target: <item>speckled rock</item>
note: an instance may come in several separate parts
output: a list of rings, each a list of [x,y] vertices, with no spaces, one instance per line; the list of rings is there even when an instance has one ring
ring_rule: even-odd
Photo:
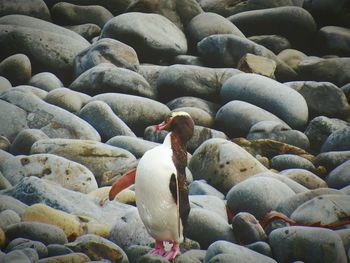
[[[257,173],[267,171],[265,167],[252,156],[242,148],[230,141],[218,138],[214,138],[203,143],[194,153],[189,164],[189,167],[193,175],[194,179],[205,179],[208,183],[224,193],[230,190],[232,186]]]
[[[287,49],[291,48],[291,45],[287,38],[284,37],[279,35],[256,35],[258,36],[253,36],[249,37],[249,39],[260,45],[261,45],[265,47],[273,52],[277,55],[284,50]]]
[[[297,71],[298,67],[299,64],[302,60],[307,58],[307,55],[300,51],[295,49],[286,49],[279,53],[277,57],[285,63],[294,70]]]
[[[17,54],[10,56],[0,62],[0,75],[4,77],[10,81],[13,87],[14,86],[20,85],[22,84],[26,84],[31,77],[32,72],[31,63],[29,59],[26,55],[22,54]]]
[[[194,180],[189,186],[189,195],[204,195],[215,196],[221,199],[224,199],[225,196],[219,191],[210,185],[208,184],[203,180]]]
[[[170,112],[169,108],[165,105],[159,102],[147,98],[124,94],[116,93],[107,93],[105,94],[101,94],[94,97],[93,96],[93,100],[101,100],[105,102],[112,108],[113,112],[125,122],[132,130],[136,135],[143,135],[145,128],[151,125],[159,124],[163,121],[169,116]]]
[[[291,262],[297,260],[313,263],[320,262],[328,263],[333,262],[347,262],[346,255],[341,239],[334,231],[328,229],[309,227],[296,226],[292,227],[286,227],[274,230],[269,236],[270,243],[273,253],[274,258],[279,262]]]
[[[42,242],[38,241],[33,241],[28,239],[22,238],[16,238],[9,243],[6,248],[6,252],[8,252],[16,250],[22,250],[26,248],[33,248],[37,253],[39,257],[40,258],[44,258],[48,256],[48,250],[47,248]]]
[[[33,144],[37,141],[43,139],[48,139],[48,136],[42,131],[38,129],[24,129],[18,133],[11,145],[10,150],[11,153],[17,155],[21,154],[28,155],[30,154],[30,150]]]
[[[346,57],[350,56],[350,47],[349,49],[350,41],[350,29],[345,27],[333,26],[326,26],[319,29],[317,36],[317,43],[318,43],[317,47],[323,54],[328,55],[337,55],[342,57]]]
[[[141,60],[156,61],[163,58],[172,57],[181,54],[185,54],[187,51],[187,43],[186,38],[182,31],[175,26],[169,19],[157,14],[150,14],[135,12],[126,13],[113,18],[106,23],[101,34],[101,38],[114,38],[133,47]]]
[[[324,143],[321,148],[321,152],[338,151],[345,151],[350,150],[350,126],[347,127],[336,131],[335,131],[330,135],[328,137]]]
[[[21,222],[21,218],[20,217],[14,210],[8,209],[0,212],[0,228],[5,229],[5,227],[9,226],[9,225]]]
[[[21,155],[17,156],[11,160],[6,162],[2,168],[3,174],[9,181],[13,185],[17,184],[23,177],[35,176],[49,180],[61,185],[66,188],[84,193],[87,193],[97,188],[96,180],[93,174],[87,168],[80,164],[52,154],[35,154],[33,155],[25,156]]]
[[[281,154],[283,155],[278,155],[272,158],[270,163],[271,167],[279,171],[294,168],[304,169],[313,172],[316,170],[315,166],[308,160],[302,157],[296,155],[290,154]]]
[[[3,16],[13,14],[19,14],[38,18],[43,20],[50,21],[51,19],[50,11],[43,0],[14,0],[12,1],[3,1],[0,12],[0,16]]]
[[[242,100],[251,103],[272,113],[283,120],[292,128],[297,129],[305,127],[308,119],[308,108],[305,100],[302,95],[287,86],[263,76],[246,73],[244,74],[239,74],[228,79],[224,84],[220,92],[221,97],[225,103],[232,100]],[[298,108],[294,106],[298,104]]]
[[[267,237],[263,229],[256,218],[252,215],[248,213],[244,212],[239,212],[241,213],[236,214],[233,219],[232,222],[232,226],[234,234],[236,241],[240,244],[250,244],[259,241],[263,241],[267,239]]]
[[[218,128],[225,132],[229,137],[245,137],[253,126],[258,123],[262,121],[274,121],[281,124],[281,125],[289,127],[285,122],[280,119],[275,115],[265,110],[250,103],[244,101],[238,100],[232,100],[227,103],[219,109],[217,113],[215,118],[215,122]],[[225,95],[222,96],[225,97]]]
[[[27,205],[13,197],[5,195],[0,195],[0,211],[11,210],[15,211],[17,214],[21,216],[24,212],[27,206]]]
[[[329,186],[330,187],[338,189],[348,186],[350,183],[350,160],[348,160],[340,165],[329,173],[325,180]]]
[[[79,116],[93,126],[99,133],[101,135],[102,141],[106,141],[117,135],[122,136],[122,135],[130,137],[135,137],[135,135],[127,125],[116,115],[108,104],[102,101],[91,101],[83,107],[79,113]]]
[[[40,140],[33,145],[31,151],[33,153],[42,153],[55,154],[84,165],[93,172],[98,184],[104,172],[112,170],[126,163],[134,161],[135,157],[129,152],[123,149],[100,143],[94,141],[82,140],[54,139],[49,139],[45,140]]]
[[[29,85],[40,88],[48,92],[54,89],[63,87],[63,84],[60,79],[57,78],[53,73],[49,72],[41,72],[32,76],[30,80],[28,81],[28,85]]]
[[[226,197],[227,199],[227,203],[234,213],[242,212],[246,212],[250,213],[256,217],[257,219],[261,219],[265,214],[275,209],[280,201],[281,201],[296,194],[287,186],[287,185],[273,178],[263,177],[254,177],[246,180],[238,184],[231,188]]]
[[[309,189],[314,189],[318,188],[327,187],[327,183],[322,179],[313,173],[305,169],[286,169],[279,173],[299,183]]]
[[[195,97],[187,96],[183,96],[185,97],[179,97],[172,100],[167,103],[167,106],[172,110],[183,107],[192,107],[201,109],[207,112],[212,116],[215,117],[215,115],[220,107],[220,105],[206,100]]]
[[[327,170],[330,171],[334,169],[338,166],[350,159],[350,151],[330,151],[332,152],[319,153],[321,154],[317,155],[313,162],[316,167],[318,166],[322,166],[326,167]]]
[[[83,253],[69,253],[71,254],[64,255],[54,256],[42,259],[37,263],[45,263],[62,262],[69,262],[80,263],[91,262],[91,261],[88,256]]]

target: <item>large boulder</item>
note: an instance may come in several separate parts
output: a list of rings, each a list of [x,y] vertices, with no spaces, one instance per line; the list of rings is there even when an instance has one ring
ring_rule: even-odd
[[[10,15],[13,14],[17,14],[29,16],[48,21],[52,20],[51,19],[50,11],[43,0],[5,0],[1,2],[0,12],[0,16]]]
[[[329,55],[336,55],[346,57],[350,56],[350,30],[349,28],[333,26],[327,26],[320,29],[318,33],[318,37],[317,46],[322,54]]]
[[[26,55],[22,54],[16,54],[11,56],[10,56],[3,60],[0,64],[0,75],[4,77],[10,81],[13,87],[14,86],[15,86],[27,83],[31,77],[32,72],[31,63],[29,59]]]
[[[346,127],[335,131],[330,135],[328,137],[322,146],[321,151],[321,152],[338,151],[345,151],[350,150],[350,125]]]

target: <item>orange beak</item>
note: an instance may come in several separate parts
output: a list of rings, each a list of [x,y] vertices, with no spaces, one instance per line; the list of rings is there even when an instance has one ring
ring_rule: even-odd
[[[116,181],[112,186],[112,187],[109,193],[109,200],[114,200],[115,196],[123,190],[135,183],[136,171],[136,169],[133,169],[124,174],[118,179]]]
[[[163,122],[157,125],[155,125],[155,127],[156,131],[160,131],[166,129],[167,125],[168,125],[168,121],[163,121]]]

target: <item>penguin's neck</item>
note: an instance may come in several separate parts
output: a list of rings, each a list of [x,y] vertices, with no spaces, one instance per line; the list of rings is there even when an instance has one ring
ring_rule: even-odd
[[[177,131],[173,131],[168,134],[170,141],[170,146],[172,150],[172,159],[178,172],[178,176],[180,174],[185,174],[185,169],[187,165],[187,159],[186,142],[182,141],[180,136],[175,132]]]

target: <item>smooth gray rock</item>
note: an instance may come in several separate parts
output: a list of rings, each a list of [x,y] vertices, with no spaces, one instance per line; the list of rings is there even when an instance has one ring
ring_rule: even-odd
[[[19,132],[12,143],[10,148],[10,152],[15,155],[23,154],[26,155],[30,154],[30,150],[33,144],[37,141],[43,139],[48,139],[49,137],[42,131],[38,129],[23,129],[23,130]]]
[[[272,258],[272,251],[270,245],[267,243],[262,241],[258,241],[251,244],[246,245],[247,248],[252,250],[256,252]]]
[[[0,210],[1,212],[7,210],[12,210],[21,216],[24,212],[27,207],[27,205],[19,200],[10,196],[5,195],[1,194],[0,197]]]
[[[344,93],[342,90],[333,84],[328,82],[302,81],[296,81],[298,82],[293,82],[283,83],[297,91],[304,97],[307,103],[310,114],[310,116],[324,116],[338,118],[350,121],[350,106]]]
[[[300,156],[292,154],[282,154],[276,156],[272,158],[270,162],[271,168],[275,169],[279,171],[295,168],[308,170],[312,172],[314,172],[316,169],[312,162]]]
[[[244,101],[238,100],[232,100],[227,103],[219,109],[216,115],[215,119],[215,123],[217,127],[223,131],[230,137],[246,137],[251,128],[256,124],[263,121],[273,121],[278,123],[289,128],[287,124],[275,115],[265,110],[250,103]]]
[[[195,125],[202,126],[209,128],[213,127],[214,123],[214,116],[211,115],[211,114],[204,110],[199,108],[191,107],[179,107],[181,108],[176,108],[172,111],[175,112],[180,112],[178,111],[186,112],[190,115],[195,124]]]
[[[36,87],[28,85],[21,85],[14,87],[9,91],[17,91],[25,93],[29,93],[34,95],[43,100],[48,93],[48,92]]]
[[[179,55],[173,58],[173,64],[181,64],[188,65],[203,66],[201,67],[205,66],[205,64],[200,57],[195,56],[191,55]]]
[[[53,73],[49,72],[41,72],[32,76],[30,80],[28,81],[28,85],[29,85],[40,88],[48,92],[49,92],[54,89],[63,87],[63,84],[60,79],[57,78]]]
[[[0,16],[2,16],[14,14],[19,14],[37,18],[42,20],[51,21],[51,17],[50,12],[48,8],[43,0],[3,0],[2,3],[0,11]]]
[[[64,27],[78,34],[90,42],[93,42],[95,38],[96,38],[100,35],[101,31],[101,29],[100,27],[96,25],[91,23],[87,23],[87,24],[76,25],[72,26],[66,26]]]
[[[93,126],[99,133],[103,141],[107,141],[113,137],[117,136],[121,136],[136,137],[129,127],[116,115],[114,113],[110,106],[106,103],[102,101],[91,101],[83,107],[79,113],[79,117],[83,119]],[[116,144],[112,146],[117,146]]]
[[[331,171],[340,165],[348,160],[350,160],[350,151],[330,151],[332,152],[327,152],[317,155],[313,162],[316,167],[321,166],[322,166],[326,167],[327,171]]]
[[[350,126],[346,126],[348,127],[340,129],[336,131],[335,131],[330,135],[328,137],[324,143],[321,148],[321,152],[338,151],[346,151],[350,150]]]
[[[136,51],[141,61],[158,61],[156,60],[172,57],[181,54],[185,54],[187,51],[187,42],[184,33],[169,20],[163,16],[156,14],[151,14],[135,12],[131,12],[120,15],[113,18],[106,23],[102,31],[100,38],[114,38],[133,47]]]
[[[0,212],[0,227],[1,229],[5,229],[5,227],[9,226],[9,225],[21,222],[21,218],[20,217],[15,211],[11,209],[6,209],[8,210],[2,210],[4,211]]]
[[[38,241],[34,241],[24,238],[17,238],[15,239],[14,239],[7,245],[6,250],[8,252],[16,250],[22,250],[26,248],[31,248],[35,250],[40,258],[44,258],[48,256],[48,250],[47,248],[42,242]]]
[[[297,130],[292,130],[288,125],[279,123],[281,122],[271,121],[260,121],[252,126],[249,131],[246,138],[249,140],[268,139],[277,141],[295,146],[303,149],[308,150],[310,146],[309,138],[303,133]]]
[[[145,128],[151,125],[155,125],[160,123],[166,119],[169,116],[170,112],[169,108],[165,105],[157,101],[142,97],[124,94],[116,93],[108,93],[104,94],[101,94],[93,97],[92,101],[100,100],[104,101],[112,108],[113,112],[127,124],[137,136],[143,135]]]
[[[188,65],[173,65],[160,72],[157,82],[157,87],[160,96],[163,100],[168,101],[175,98],[183,96],[192,96],[213,101],[218,101],[220,89],[224,82],[231,77],[242,72],[236,69],[223,68],[217,69]]]
[[[214,212],[201,208],[193,208],[190,212],[188,220],[188,224],[185,231],[185,235],[199,243],[202,249],[204,249],[214,242],[218,240],[226,240],[234,243],[234,237],[232,229],[228,222]]]
[[[257,219],[252,215],[248,213],[244,212],[239,212],[241,213],[236,214],[233,219],[232,222],[232,226],[235,238],[239,244],[250,244],[259,241],[264,241],[268,238],[267,237],[264,230]]]
[[[129,69],[135,71],[137,71],[139,67],[139,63],[137,55],[133,48],[117,40],[109,38],[104,38],[97,41],[89,47],[81,52],[75,57],[74,64],[74,72],[76,77],[77,77],[87,70],[102,63],[110,63],[118,67]]]
[[[207,251],[205,258],[203,262],[205,263],[214,262],[239,262],[246,263],[253,262],[270,263],[277,262],[273,259],[268,257],[254,251],[243,246],[232,243],[225,241],[217,241],[210,245]],[[225,256],[222,259],[226,261],[221,261],[221,256]]]
[[[346,96],[349,102],[350,102],[350,83],[347,84],[341,87],[342,90]]]
[[[295,227],[286,227],[274,230],[269,236],[270,243],[273,253],[274,258],[279,262],[291,262],[296,260],[300,260],[304,262],[317,263],[321,262],[324,263],[343,263],[347,262],[346,255],[341,238],[333,231],[328,229],[311,227],[293,226]]]
[[[38,263],[42,263],[61,262],[89,262],[90,260],[88,256],[83,253],[69,253],[71,254],[55,256],[42,259],[39,260]]]
[[[89,42],[79,35],[72,31],[42,20],[31,17],[20,15],[9,15],[0,18],[0,44],[6,48],[3,52],[3,56],[20,52],[28,56],[34,69],[42,71],[49,71],[57,75],[62,81],[66,81],[72,79],[73,62],[76,55],[85,48],[89,46]]]
[[[2,76],[0,76],[0,93],[5,91],[13,87],[12,86],[12,85],[9,80]]]
[[[340,87],[350,82],[350,58],[346,57],[341,57],[339,58],[315,59],[306,59],[300,62],[298,66],[298,71],[299,75],[302,80],[321,81],[331,82],[337,86]]]
[[[176,259],[176,263],[199,263],[203,262],[205,256],[206,250],[192,249],[190,250],[189,250],[180,255]]]
[[[285,63],[294,70],[296,71],[298,70],[298,66],[300,62],[308,57],[307,55],[300,51],[295,49],[288,49],[284,50],[277,55],[277,57]]]
[[[143,76],[147,81],[153,90],[157,90],[157,81],[159,76],[161,72],[167,68],[168,66],[155,65],[151,64],[141,64],[137,72]]]
[[[17,54],[10,56],[1,61],[0,66],[0,75],[4,77],[10,81],[13,87],[14,86],[20,85],[22,84],[26,84],[29,80],[31,78],[32,72],[31,62],[27,56],[23,54]]]
[[[316,33],[316,24],[312,16],[306,10],[301,7],[278,7],[259,10],[254,10],[236,14],[227,18],[233,23],[247,36],[273,34],[277,34],[285,37],[290,41],[292,45],[301,50],[309,48],[310,43]]]
[[[189,166],[195,180],[204,179],[211,185],[223,193],[227,193],[231,188],[233,186],[251,176],[258,173],[267,171],[267,169],[257,160],[242,148],[234,143],[224,139],[214,138],[206,141],[195,151],[190,161]]]
[[[130,263],[131,262],[138,262],[139,259],[144,255],[148,254],[148,253],[151,249],[152,248],[148,246],[136,245],[132,245],[126,249],[125,250],[126,253],[128,257]]]
[[[295,181],[309,189],[315,189],[319,188],[326,187],[328,186],[326,182],[318,176],[315,174],[305,169],[287,169],[280,172],[280,174],[289,178]]]
[[[328,186],[334,188],[339,189],[347,186],[350,185],[350,160],[348,160],[340,165],[329,173],[325,180],[327,182]]]
[[[308,137],[310,142],[311,148],[317,151],[319,151],[321,147],[331,133],[344,128],[350,126],[350,124],[342,120],[334,118],[329,118],[324,116],[320,116],[311,120],[308,125],[304,133]]]
[[[194,180],[189,186],[189,195],[204,195],[215,196],[221,199],[224,199],[225,196],[219,191],[210,185],[208,184],[203,180]]]
[[[342,57],[346,57],[350,56],[350,47],[349,49],[350,41],[350,29],[345,27],[333,26],[326,26],[319,29],[317,36],[317,43],[318,43],[317,47],[323,54],[328,55],[337,55]]]
[[[11,107],[21,112],[19,121],[17,116],[17,122],[24,122],[18,130],[11,136],[15,136],[23,129],[29,128],[42,130],[48,137],[60,138],[71,138],[88,139],[98,141],[100,141],[100,137],[96,130],[92,128],[89,124],[76,116],[56,106],[47,103],[41,100],[36,96],[28,93],[17,91],[10,91],[0,94],[0,99],[9,102],[4,104],[12,103],[18,107]],[[10,120],[5,119],[12,115],[8,113],[8,117],[4,116],[5,120],[0,122],[9,125],[13,125]]]
[[[198,208],[206,209],[208,211],[214,212],[226,221],[228,221],[228,218],[226,208],[226,201],[215,196],[197,195],[190,195],[189,197],[191,209]]]
[[[0,190],[4,190],[7,189],[12,188],[12,184],[5,178],[1,172],[0,173]],[[0,167],[0,171],[2,169],[1,165]]]
[[[90,23],[95,24],[102,28],[106,22],[114,17],[111,12],[106,9],[105,7],[97,5],[89,5],[85,6],[72,4],[72,3],[63,2],[59,2],[51,8],[51,12],[53,20],[58,24],[63,25],[76,25]]]
[[[172,110],[183,107],[192,107],[201,109],[207,112],[212,116],[215,117],[215,115],[220,107],[220,105],[206,100],[195,97],[189,96],[185,96],[183,97],[179,97],[172,100],[167,103],[167,106]]]
[[[256,43],[265,47],[270,50],[275,54],[277,55],[284,50],[287,49],[291,48],[291,45],[287,38],[284,37],[279,35],[256,35],[258,36],[253,36],[249,37],[249,39]]]
[[[3,256],[0,256],[0,261],[3,262],[15,262],[28,263],[32,263],[32,260],[28,257],[24,251],[20,250],[14,250],[16,251],[11,251],[11,252]]]
[[[259,56],[265,57],[274,61],[277,65],[275,75],[278,80],[284,81],[296,79],[297,75],[295,71],[282,61],[271,51],[262,46],[257,44],[251,40],[230,34],[218,34],[216,35],[212,35],[205,38],[197,44],[198,52],[205,62],[216,67],[223,67],[228,68],[232,67],[236,68],[241,58],[248,53]]]
[[[0,149],[4,151],[9,151],[10,145],[11,147],[11,142],[4,136],[0,136]]]
[[[63,245],[55,244],[51,244],[47,246],[48,252],[48,256],[51,257],[55,256],[64,255],[68,254],[73,253],[73,250]]]
[[[273,178],[263,177],[252,177],[238,184],[231,188],[226,197],[227,201],[227,205],[231,208],[234,213],[243,212],[247,212],[255,216],[259,220],[265,216],[265,214],[273,210],[277,207],[278,203],[296,194],[285,184]]]

